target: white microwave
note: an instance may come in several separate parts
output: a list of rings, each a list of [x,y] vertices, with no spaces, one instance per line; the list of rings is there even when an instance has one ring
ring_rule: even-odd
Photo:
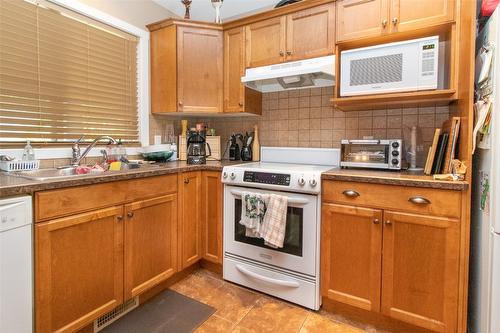
[[[340,91],[340,96],[349,96],[412,91],[437,89],[438,81],[439,36],[424,38],[354,49],[341,52]]]

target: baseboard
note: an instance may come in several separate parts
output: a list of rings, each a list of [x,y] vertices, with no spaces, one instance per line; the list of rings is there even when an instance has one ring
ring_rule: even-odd
[[[203,259],[200,262],[200,266],[203,268],[208,270],[222,277],[223,269],[222,264],[220,263],[216,263]]]

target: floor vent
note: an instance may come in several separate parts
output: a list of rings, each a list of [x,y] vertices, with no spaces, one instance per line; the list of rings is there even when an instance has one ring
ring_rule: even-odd
[[[129,312],[138,307],[139,303],[138,297],[129,300],[117,307],[111,311],[103,315],[94,321],[94,333],[96,333],[100,331],[120,318]]]

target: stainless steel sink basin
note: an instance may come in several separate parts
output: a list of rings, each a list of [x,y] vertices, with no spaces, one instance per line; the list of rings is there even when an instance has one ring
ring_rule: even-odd
[[[72,167],[56,169],[42,169],[30,171],[24,171],[12,173],[13,175],[32,180],[42,181],[49,180],[53,180],[67,178],[80,177],[85,175],[76,174],[76,169]]]

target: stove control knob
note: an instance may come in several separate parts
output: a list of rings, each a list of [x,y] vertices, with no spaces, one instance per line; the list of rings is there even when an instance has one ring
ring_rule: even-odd
[[[304,178],[302,177],[298,179],[298,183],[300,186],[304,186],[306,182]]]
[[[230,176],[231,180],[234,180],[236,177],[235,173],[233,172],[231,172]]]
[[[225,180],[228,176],[227,172],[223,172],[223,177]]]
[[[317,184],[317,183],[316,179],[312,178],[314,179],[310,179],[309,182],[309,183],[311,187],[315,187]]]

